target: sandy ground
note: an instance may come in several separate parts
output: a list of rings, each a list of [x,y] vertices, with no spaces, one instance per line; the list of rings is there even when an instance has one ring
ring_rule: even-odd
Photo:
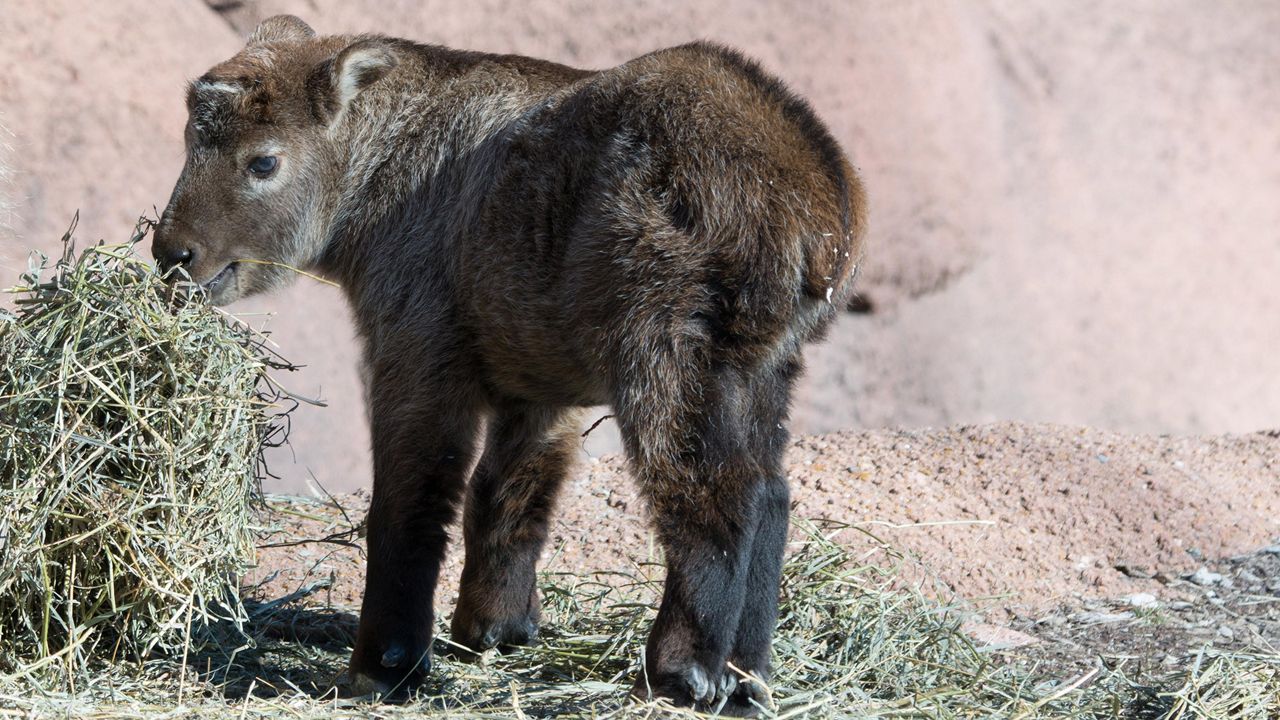
[[[851,527],[842,535],[880,563],[894,562],[865,532],[920,561],[908,574],[936,596],[974,601],[975,609],[999,621],[1087,598],[1109,598],[1145,593],[1166,597],[1168,578],[1195,570],[1208,558],[1223,558],[1280,542],[1280,432],[1214,437],[1144,437],[1049,425],[1001,424],[940,430],[848,432],[797,439],[787,456],[796,518],[833,520]],[[635,570],[658,557],[643,508],[618,456],[607,456],[581,465],[565,488],[543,566],[551,571]],[[263,590],[274,597],[334,576],[325,596],[340,606],[358,609],[364,570],[357,537],[355,548],[321,543],[264,549],[261,570],[250,581],[275,576]],[[325,500],[280,502],[291,513],[276,516],[280,529],[273,542],[340,535],[363,518],[368,495],[338,495],[345,517]],[[463,553],[454,547],[442,585],[440,611],[450,613]]]

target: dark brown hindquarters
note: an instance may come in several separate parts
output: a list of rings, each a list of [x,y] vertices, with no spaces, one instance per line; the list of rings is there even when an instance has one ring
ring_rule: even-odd
[[[805,104],[736,53],[709,45],[673,49],[672,84],[649,87],[629,106],[647,122],[631,131],[644,141],[638,148],[624,146],[604,186],[616,189],[598,209],[608,220],[592,229],[611,228],[598,245],[615,253],[609,268],[596,268],[599,285],[588,291],[618,300],[608,342],[614,405],[633,471],[647,500],[666,556],[667,575],[661,607],[646,648],[645,669],[633,691],[640,697],[663,696],[682,704],[732,714],[753,714],[764,701],[789,509],[789,491],[781,461],[788,440],[785,425],[792,385],[802,369],[801,347],[820,335],[849,297],[865,216],[861,187],[835,142]],[[724,89],[734,107],[688,106],[689,87],[701,81]],[[723,61],[708,72],[707,57]],[[728,663],[755,677],[743,679]],[[646,116],[646,101],[659,105]]]

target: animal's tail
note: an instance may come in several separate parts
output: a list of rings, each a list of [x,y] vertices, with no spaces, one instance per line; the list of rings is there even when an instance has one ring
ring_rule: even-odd
[[[867,202],[864,188],[859,178],[844,158],[836,159],[835,172],[828,173],[837,191],[840,221],[837,227],[819,231],[819,237],[806,244],[806,265],[804,273],[804,290],[807,295],[841,306],[846,304],[853,290],[853,279],[862,257],[867,224]]]

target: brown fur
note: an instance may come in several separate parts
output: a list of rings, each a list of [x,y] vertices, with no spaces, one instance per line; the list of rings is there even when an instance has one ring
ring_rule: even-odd
[[[242,53],[209,71],[189,92],[188,162],[161,221],[153,249],[162,265],[182,263],[218,303],[279,285],[291,271],[240,260],[257,259],[317,271],[344,285],[364,341],[374,452],[374,498],[369,515],[369,572],[351,673],[370,687],[388,688],[428,668],[433,592],[450,522],[470,478],[464,526],[467,555],[453,640],[473,648],[527,642],[537,630],[534,572],[555,498],[572,459],[577,407],[611,404],[667,557],[669,578],[636,690],[707,708],[727,697],[729,711],[749,713],[758,692],[726,670],[726,660],[766,677],[789,501],[781,460],[787,404],[804,342],[817,338],[850,296],[865,225],[865,203],[858,177],[810,107],[737,52],[704,42],[658,51],[606,71],[588,72],[528,58],[465,52],[375,36],[318,38],[296,17],[266,20]],[[275,174],[264,180],[246,170],[255,157],[278,157]]]

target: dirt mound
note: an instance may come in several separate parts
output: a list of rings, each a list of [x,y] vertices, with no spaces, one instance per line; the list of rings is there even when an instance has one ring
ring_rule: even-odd
[[[868,532],[917,557],[948,593],[967,599],[993,599],[980,604],[1000,616],[1006,611],[1043,609],[1078,596],[1112,597],[1146,592],[1159,596],[1166,591],[1155,571],[1170,573],[1196,569],[1202,558],[1227,557],[1280,539],[1280,433],[1206,437],[1142,437],[1060,426],[1001,424],[940,430],[848,432],[803,438],[793,443],[787,459],[797,518],[832,518],[852,525],[847,538],[877,548],[858,531]],[[608,456],[581,467],[564,491],[544,567],[575,572],[629,568],[657,557],[643,508],[618,456]],[[334,571],[333,601],[357,607],[363,587],[362,562],[357,548],[319,545],[299,551],[293,545],[266,551],[260,577],[278,572],[276,591],[291,591],[305,584],[305,576],[324,578]],[[319,518],[284,527],[281,539],[328,536],[363,518],[368,495],[340,496],[348,516],[320,503],[304,512]],[[461,561],[461,547],[452,549],[441,603],[451,604]]]

